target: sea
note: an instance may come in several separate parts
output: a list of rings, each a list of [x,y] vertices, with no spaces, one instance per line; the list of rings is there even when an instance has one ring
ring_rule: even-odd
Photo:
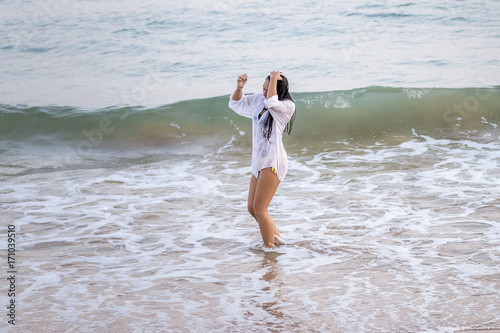
[[[0,332],[426,332],[430,333],[499,332],[500,323],[500,0],[437,1],[383,0],[326,1],[198,0],[187,1],[77,0],[1,0],[0,5],[0,219],[1,237]],[[251,173],[251,123],[227,107],[238,76],[247,73],[246,95],[262,91],[263,80],[273,70],[280,70],[289,78],[291,95],[297,107],[293,133],[283,136],[290,168],[268,209],[287,244],[270,250],[263,247],[258,225],[245,210]]]

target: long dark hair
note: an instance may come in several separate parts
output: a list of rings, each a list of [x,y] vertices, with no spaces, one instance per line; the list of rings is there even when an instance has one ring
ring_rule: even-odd
[[[277,90],[278,100],[282,101],[285,100],[289,100],[293,101],[290,95],[288,87],[289,87],[288,81],[286,77],[281,74],[282,80],[277,80]],[[268,115],[263,125],[262,130],[264,136],[269,142],[271,136],[274,119],[269,112]],[[295,118],[295,112],[294,112],[291,119],[287,124],[284,130],[289,136],[291,132]],[[270,75],[265,79],[270,81]]]

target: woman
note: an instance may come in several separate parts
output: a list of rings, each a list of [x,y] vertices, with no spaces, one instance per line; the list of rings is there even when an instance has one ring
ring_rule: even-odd
[[[237,87],[229,100],[229,107],[237,113],[253,120],[252,138],[253,142],[252,159],[252,173],[249,190],[248,203],[248,212],[257,220],[265,247],[273,248],[275,244],[281,245],[285,243],[281,237],[272,218],[268,213],[268,207],[280,183],[284,179],[288,169],[288,162],[282,139],[282,135],[285,130],[290,135],[294,119],[295,105],[288,91],[288,80],[280,72],[274,69],[265,80],[263,86],[263,92],[247,96],[243,95],[243,88],[249,78],[246,74],[240,75],[237,80]]]

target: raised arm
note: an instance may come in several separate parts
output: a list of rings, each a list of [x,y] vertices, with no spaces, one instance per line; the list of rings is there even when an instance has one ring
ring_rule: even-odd
[[[267,93],[266,99],[270,99],[272,96],[277,95],[277,82],[278,80],[282,80],[281,76],[281,72],[278,70],[273,70],[270,74],[270,80],[269,87]]]
[[[270,73],[269,80],[269,85],[267,90],[266,99],[264,102],[264,106],[269,110],[274,119],[284,127],[289,122],[295,111],[295,105],[288,93],[288,89],[282,87],[279,89],[285,89],[288,98],[284,100],[279,100],[277,89],[277,85],[278,81],[283,81],[284,77],[280,71],[275,70]],[[284,94],[281,91],[280,94]]]
[[[237,86],[232,96],[232,100],[237,101],[238,101],[242,98],[243,94],[243,88],[246,83],[248,79],[248,76],[245,74],[243,74],[239,76],[237,80]]]

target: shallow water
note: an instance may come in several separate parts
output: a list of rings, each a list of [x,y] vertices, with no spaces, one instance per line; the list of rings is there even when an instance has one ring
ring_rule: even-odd
[[[500,158],[498,142],[450,141],[415,135],[412,139],[399,143],[380,142],[365,146],[348,141],[331,143],[331,149],[311,155],[306,148],[290,144],[290,171],[271,204],[271,212],[287,245],[271,250],[263,250],[257,225],[246,212],[246,198],[249,179],[248,156],[249,148],[233,142],[212,154],[176,157],[160,162],[120,168],[76,170],[18,176],[0,184],[3,221],[15,221],[19,234],[19,328],[27,331],[42,327],[54,332],[130,331],[231,332],[453,332],[460,329],[500,327],[499,281],[500,249]]]

